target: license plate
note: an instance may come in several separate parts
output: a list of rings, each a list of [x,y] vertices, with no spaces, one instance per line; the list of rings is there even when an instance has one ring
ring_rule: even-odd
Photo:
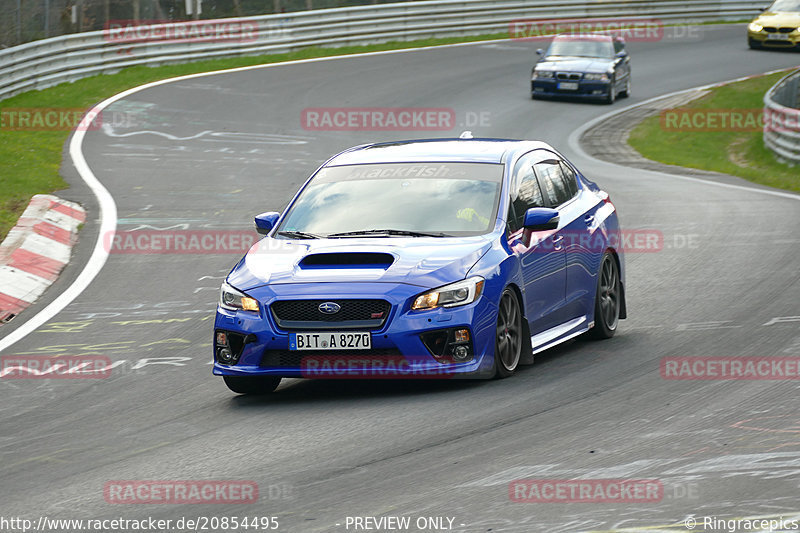
[[[767,34],[767,39],[770,40],[789,40],[789,36],[786,34],[777,33]]]
[[[289,350],[293,351],[312,350],[367,350],[371,349],[371,335],[367,332],[345,332],[328,331],[324,332],[289,333]]]
[[[558,90],[577,90],[579,87],[579,83],[577,82],[559,82],[557,86]]]

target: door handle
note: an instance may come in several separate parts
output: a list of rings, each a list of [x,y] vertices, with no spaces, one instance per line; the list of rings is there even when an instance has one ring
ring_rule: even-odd
[[[554,245],[554,250],[558,251],[562,249],[562,245],[561,244],[564,239],[563,235],[558,235],[552,238],[552,240]]]
[[[584,219],[585,223],[590,226],[594,221],[595,218],[594,215],[586,215]]]

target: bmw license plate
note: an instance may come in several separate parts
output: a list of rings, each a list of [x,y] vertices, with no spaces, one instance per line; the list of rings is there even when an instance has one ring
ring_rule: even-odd
[[[579,87],[579,83],[577,82],[559,82],[557,86],[558,90],[577,90]]]
[[[371,335],[367,332],[346,332],[327,331],[319,332],[289,333],[289,350],[293,351],[306,350],[366,350],[371,349]]]
[[[772,33],[767,35],[767,39],[770,40],[788,40],[789,36],[787,34],[777,33]]]

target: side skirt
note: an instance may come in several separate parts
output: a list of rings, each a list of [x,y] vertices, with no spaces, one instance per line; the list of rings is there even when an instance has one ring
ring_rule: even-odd
[[[541,352],[575,337],[588,331],[594,325],[589,323],[586,316],[582,316],[559,325],[531,337],[532,354]]]

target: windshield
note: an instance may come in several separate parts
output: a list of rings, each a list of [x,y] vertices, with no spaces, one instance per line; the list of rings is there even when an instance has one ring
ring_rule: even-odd
[[[767,11],[774,12],[800,12],[800,0],[778,0],[769,7]]]
[[[570,56],[581,57],[604,58],[610,58],[614,56],[614,50],[612,42],[607,40],[587,40],[565,39],[563,40],[554,40],[548,50],[546,56]]]
[[[472,163],[393,163],[387,164],[327,167],[320,170],[293,205],[275,235],[300,233],[317,236],[373,230],[391,230],[459,236],[480,235],[492,230],[496,219],[504,167],[500,164]]]

